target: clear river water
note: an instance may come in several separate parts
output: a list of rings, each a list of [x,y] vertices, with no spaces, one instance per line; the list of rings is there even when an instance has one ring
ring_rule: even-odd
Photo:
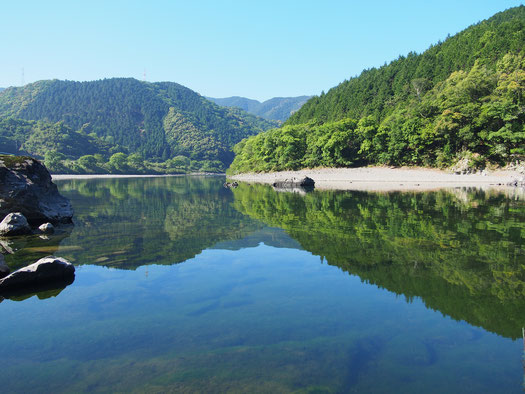
[[[21,267],[49,254],[65,257],[76,265],[76,280],[68,287],[9,297],[0,302],[0,347],[2,354],[2,392],[214,392],[385,393],[522,393],[524,389],[525,262],[525,198],[521,193],[459,189],[430,192],[383,193],[318,191],[303,194],[275,191],[270,186],[241,184],[237,189],[224,189],[222,177],[156,177],[56,181],[61,193],[71,199],[75,211],[74,226],[64,227],[51,237],[22,237],[0,242],[11,268]]]

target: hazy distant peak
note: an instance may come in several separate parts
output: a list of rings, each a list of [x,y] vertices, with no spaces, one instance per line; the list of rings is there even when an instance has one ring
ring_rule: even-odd
[[[219,105],[227,107],[238,107],[245,111],[269,120],[275,120],[283,122],[293,113],[297,111],[311,96],[285,97],[275,97],[263,102],[256,100],[238,96],[231,96],[233,97],[221,98],[217,98],[205,97],[209,100]]]

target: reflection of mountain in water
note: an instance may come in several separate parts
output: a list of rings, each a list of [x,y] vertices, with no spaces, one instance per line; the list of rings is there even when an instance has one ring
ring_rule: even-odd
[[[239,250],[245,248],[257,247],[260,243],[277,248],[303,249],[301,246],[296,240],[292,238],[282,229],[269,227],[264,227],[263,229],[257,230],[241,239],[229,241],[223,241],[216,244],[210,249],[214,249]]]
[[[350,273],[359,275],[362,280],[405,296],[409,302],[415,297],[421,297],[427,306],[455,318],[511,338],[520,337],[525,318],[522,312],[525,308],[525,203],[517,198],[510,198],[496,192],[470,191],[419,193],[393,193],[387,194],[356,192],[317,191],[303,196],[291,193],[277,193],[266,185],[242,185],[234,191],[236,209],[271,226],[283,228],[307,250],[326,259],[329,264],[335,265]]]
[[[233,209],[233,196],[231,191],[222,187],[223,177],[161,177],[156,178],[129,178],[60,181],[59,186],[61,192],[72,200],[75,210],[75,227],[70,237],[60,244],[60,254],[77,264],[94,264],[129,269],[149,264],[172,264],[181,262],[193,257],[203,250],[221,241],[240,239],[263,226],[257,222]]]

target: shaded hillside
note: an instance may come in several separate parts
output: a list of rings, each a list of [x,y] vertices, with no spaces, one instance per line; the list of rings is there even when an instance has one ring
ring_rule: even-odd
[[[287,97],[277,97],[261,102],[243,97],[233,96],[235,97],[221,98],[207,98],[210,100],[221,106],[230,107],[238,107],[245,111],[266,119],[282,122],[286,121],[289,117],[303,106],[311,96]]]
[[[467,158],[473,167],[482,167],[488,162],[503,164],[525,155],[525,55],[522,50],[525,39],[525,6],[520,6],[497,14],[491,18],[472,26],[421,54],[411,53],[377,69],[366,70],[359,76],[344,82],[322,95],[311,99],[285,123],[284,127],[243,142],[236,147],[238,156],[232,167],[232,172],[281,170],[320,166],[347,166],[374,163],[401,165],[449,166],[461,158]]]
[[[116,78],[89,82],[61,81],[57,80],[41,81],[21,87],[8,88],[0,93],[0,117],[9,117],[27,120],[38,120],[53,124],[60,122],[75,131],[79,131],[104,141],[115,151],[140,154],[143,159],[166,160],[180,155],[195,161],[215,161],[227,166],[233,158],[231,147],[241,139],[275,126],[275,124],[240,110],[221,107],[207,100],[195,92],[178,84],[169,82],[149,83],[129,78]]]

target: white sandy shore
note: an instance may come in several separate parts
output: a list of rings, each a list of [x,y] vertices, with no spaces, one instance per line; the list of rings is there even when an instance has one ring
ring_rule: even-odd
[[[508,183],[516,179],[521,179],[524,175],[516,171],[506,171],[502,170],[466,175],[458,175],[440,170],[423,168],[416,168],[362,167],[360,168],[328,168],[308,169],[296,171],[288,171],[269,173],[247,173],[228,177],[229,179],[239,181],[271,184],[277,180],[292,179],[300,179],[306,176],[314,179],[316,189],[359,190],[387,191],[392,190],[427,190],[431,189],[465,187],[496,188],[505,188]]]

